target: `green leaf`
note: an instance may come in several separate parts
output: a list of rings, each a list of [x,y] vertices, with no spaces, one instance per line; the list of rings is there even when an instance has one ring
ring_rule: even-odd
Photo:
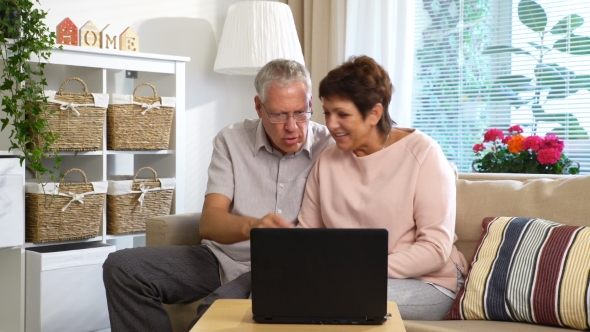
[[[567,34],[583,25],[584,20],[581,16],[576,14],[566,16],[557,23],[550,31],[551,34]]]
[[[532,0],[521,0],[518,5],[518,16],[520,21],[526,26],[535,32],[541,33],[545,31],[547,24],[547,15],[543,7],[536,2]]]
[[[559,50],[560,52],[567,53],[574,55],[590,55],[590,37],[576,35],[574,34],[570,34],[564,38],[557,40],[552,48]]]
[[[496,46],[492,46],[485,48],[482,54],[487,55],[497,54],[508,53],[521,54],[525,54],[530,55],[530,53],[520,48],[504,45],[498,45]]]
[[[495,83],[503,85],[511,89],[513,92],[518,93],[523,92],[530,91],[532,87],[531,83],[532,79],[523,75],[505,75],[503,76],[499,76]]]
[[[564,98],[572,94],[571,89],[570,81],[575,77],[575,73],[567,68],[554,63],[551,64],[538,64],[535,70],[538,86],[552,89],[550,90],[547,99],[553,99]]]
[[[528,42],[526,43],[532,46],[538,50],[541,50],[548,51],[552,49],[548,47],[543,45],[539,45],[538,43],[532,42]]]
[[[560,123],[561,127],[557,127],[548,133],[553,134],[561,138],[569,140],[574,139],[581,139],[585,140],[589,138],[588,134],[581,125],[579,121],[573,114],[569,113],[564,113],[560,114],[551,114],[556,115],[555,120]]]
[[[507,101],[520,103],[521,99],[516,92],[509,87],[501,83],[495,83],[492,87],[488,92],[490,102],[502,102]]]
[[[578,91],[579,90],[585,89],[589,91],[590,91],[590,75],[577,75],[576,77],[572,78],[570,83],[572,88],[570,89],[575,90],[572,94]]]
[[[532,106],[531,104],[531,110],[532,110],[535,121],[541,121],[537,119],[539,118],[542,118],[546,116],[547,113],[546,113],[541,105],[537,104],[533,104]]]

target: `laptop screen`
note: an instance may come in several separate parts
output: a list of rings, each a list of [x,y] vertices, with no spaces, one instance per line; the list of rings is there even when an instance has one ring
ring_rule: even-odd
[[[384,322],[387,308],[387,268],[388,234],[386,229],[266,229],[260,228],[251,230],[252,290],[252,307],[254,320],[258,322],[275,323],[292,323],[379,324]]]

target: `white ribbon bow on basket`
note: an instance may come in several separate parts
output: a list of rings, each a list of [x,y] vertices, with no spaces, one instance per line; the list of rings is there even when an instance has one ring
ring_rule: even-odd
[[[80,116],[80,112],[78,111],[76,107],[86,107],[95,106],[95,104],[78,104],[67,102],[63,102],[55,100],[50,101],[54,103],[60,104],[60,110],[64,111],[69,110],[73,110],[71,111],[75,112],[76,116]]]
[[[92,192],[88,192],[80,194],[77,194],[70,192],[66,194],[67,193],[58,193],[58,195],[67,197],[71,197],[72,199],[62,208],[62,212],[66,212],[64,211],[69,207],[72,202],[77,201],[81,203],[82,204],[84,204],[83,200],[84,196],[89,194],[93,194],[95,193],[93,190]]]
[[[132,191],[132,193],[141,193],[141,194],[138,199],[138,200],[140,203],[140,212],[142,209],[143,202],[145,198],[145,196],[146,194],[151,191],[157,191],[161,189],[159,187],[153,188],[151,188],[143,183],[142,182],[139,186],[140,191]]]
[[[159,109],[161,105],[160,101],[158,101],[152,104],[142,103],[132,102],[134,103],[132,104],[139,105],[143,108],[147,108],[140,114],[144,115],[149,111],[152,109],[157,108]]]

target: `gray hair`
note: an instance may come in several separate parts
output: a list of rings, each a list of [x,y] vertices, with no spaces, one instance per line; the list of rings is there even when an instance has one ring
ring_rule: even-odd
[[[285,86],[293,82],[299,81],[305,85],[308,98],[311,96],[311,89],[312,85],[309,71],[301,64],[293,60],[281,59],[276,59],[269,62],[260,69],[255,78],[255,88],[258,96],[262,102],[266,102],[266,93],[270,85],[275,82],[281,86]]]

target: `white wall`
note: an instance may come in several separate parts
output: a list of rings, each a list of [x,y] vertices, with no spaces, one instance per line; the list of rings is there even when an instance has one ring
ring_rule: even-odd
[[[157,1],[135,0],[86,0],[82,1],[62,0],[41,0],[41,7],[49,11],[46,23],[54,31],[60,21],[68,16],[79,27],[91,20],[100,30],[108,24],[123,28],[130,26],[138,33],[140,40],[140,52],[163,54],[191,57],[191,61],[187,64],[186,81],[186,183],[185,212],[199,212],[202,207],[207,179],[207,170],[212,151],[212,139],[219,130],[230,123],[246,118],[256,117],[253,100],[255,93],[253,76],[232,76],[217,74],[213,70],[217,49],[227,11],[230,5],[241,0],[165,0]]]

